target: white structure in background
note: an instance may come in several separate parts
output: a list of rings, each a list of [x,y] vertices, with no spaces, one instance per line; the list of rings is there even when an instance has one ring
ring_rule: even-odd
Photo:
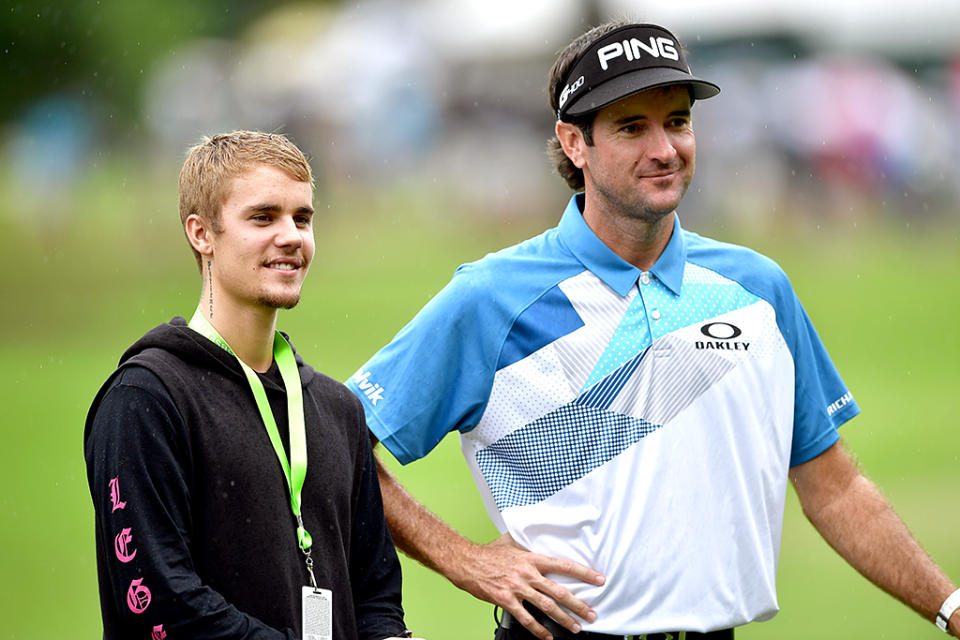
[[[671,25],[681,34],[696,34],[708,39],[747,37],[769,32],[788,31],[825,52],[843,51],[895,57],[935,56],[958,51],[957,28],[960,24],[960,3],[955,0],[912,0],[905,2],[882,0],[805,0],[801,2],[770,0],[672,0],[668,2],[637,2],[633,0],[605,0],[601,3],[608,12],[641,10],[643,19]]]

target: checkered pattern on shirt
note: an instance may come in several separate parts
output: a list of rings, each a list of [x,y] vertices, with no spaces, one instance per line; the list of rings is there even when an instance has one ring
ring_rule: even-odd
[[[499,509],[536,503],[554,494],[605,463],[660,427],[647,421],[574,402],[561,407],[477,452],[477,462],[487,481]]]

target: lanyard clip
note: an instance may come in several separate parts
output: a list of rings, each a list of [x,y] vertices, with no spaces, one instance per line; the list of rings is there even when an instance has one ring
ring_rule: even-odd
[[[307,555],[312,545],[312,538],[303,525],[302,517],[299,514],[296,516],[298,525],[297,530],[297,539],[300,549]]]
[[[298,525],[297,529],[298,543],[305,556],[305,563],[310,579],[310,585],[313,589],[317,589],[317,585],[313,569],[313,561],[311,552],[312,540],[311,536],[304,527],[301,515],[296,515]]]
[[[310,586],[314,589],[318,589],[317,584],[313,570],[313,561],[309,551],[305,551],[306,556],[305,563],[309,574],[310,582]]]

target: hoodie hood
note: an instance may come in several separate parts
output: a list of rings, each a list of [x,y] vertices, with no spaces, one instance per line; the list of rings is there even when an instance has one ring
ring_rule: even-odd
[[[148,349],[160,349],[176,357],[189,365],[209,368],[225,375],[245,380],[245,376],[235,356],[224,350],[205,337],[189,328],[186,319],[177,315],[169,322],[157,326],[138,340],[123,353],[118,364],[118,369]],[[304,388],[309,384],[316,373],[312,367],[304,362],[291,342],[301,378],[301,384]],[[275,386],[268,375],[263,377],[265,387]],[[290,342],[289,336],[281,331],[284,336]],[[277,367],[275,361],[270,369]]]

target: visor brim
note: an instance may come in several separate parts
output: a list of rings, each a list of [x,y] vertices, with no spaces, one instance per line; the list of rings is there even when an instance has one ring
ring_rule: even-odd
[[[676,69],[663,67],[634,70],[613,78],[587,92],[573,101],[563,114],[563,118],[576,117],[596,111],[617,101],[645,90],[674,85],[686,85],[690,87],[693,99],[700,100],[711,98],[720,93],[719,86]]]

